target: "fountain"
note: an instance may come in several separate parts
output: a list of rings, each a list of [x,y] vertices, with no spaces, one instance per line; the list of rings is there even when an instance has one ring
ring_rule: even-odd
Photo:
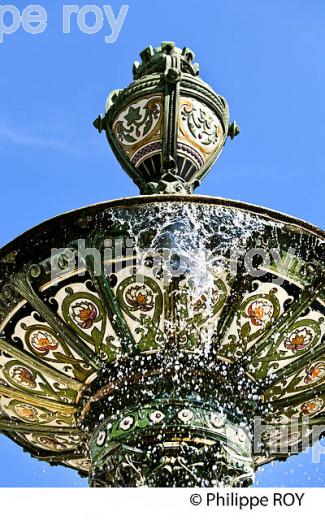
[[[5,246],[0,253],[0,430],[37,459],[70,467],[89,478],[90,486],[249,486],[258,466],[298,453],[317,440],[325,417],[324,276],[324,232],[293,217],[244,203],[192,194],[219,156],[228,136],[232,139],[240,132],[236,122],[230,124],[227,101],[199,78],[192,51],[167,42],[156,49],[149,47],[141,53],[142,63],[134,63],[134,83],[109,95],[104,116],[99,116],[94,123],[99,132],[105,132],[115,156],[139,188],[142,196],[106,202],[65,214],[40,225]]]

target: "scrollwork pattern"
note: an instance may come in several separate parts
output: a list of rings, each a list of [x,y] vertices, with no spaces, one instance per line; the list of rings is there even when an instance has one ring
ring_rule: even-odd
[[[124,145],[133,145],[147,137],[158,125],[162,115],[162,106],[160,97],[156,96],[148,99],[142,99],[137,102],[130,105],[124,110],[119,115],[113,123],[113,130],[120,143]]]

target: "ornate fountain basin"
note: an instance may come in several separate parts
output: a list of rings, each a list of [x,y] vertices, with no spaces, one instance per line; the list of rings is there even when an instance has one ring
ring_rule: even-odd
[[[89,475],[92,485],[203,485],[220,484],[244,485],[250,482],[257,466],[302,450],[308,442],[314,441],[313,427],[325,419],[324,274],[324,232],[294,218],[251,205],[210,197],[178,195],[157,195],[106,202],[59,216],[29,231],[2,249],[0,257],[0,430],[37,458],[77,469],[83,475]],[[263,431],[259,450],[254,445],[254,420],[257,416],[272,429]],[[203,477],[200,471],[203,463],[210,466]]]

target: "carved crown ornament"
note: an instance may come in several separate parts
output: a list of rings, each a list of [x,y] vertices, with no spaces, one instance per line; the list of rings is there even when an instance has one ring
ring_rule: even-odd
[[[221,152],[228,136],[232,139],[240,132],[236,123],[229,124],[229,108],[225,98],[213,91],[211,87],[199,78],[199,68],[197,64],[193,64],[194,54],[189,48],[178,49],[173,42],[166,42],[157,48],[148,47],[141,53],[142,63],[135,62],[133,68],[134,81],[125,90],[114,90],[108,97],[105,116],[99,116],[94,123],[99,132],[105,131],[108,140],[117,159],[139,188],[142,194],[163,193],[192,193],[214,164]]]

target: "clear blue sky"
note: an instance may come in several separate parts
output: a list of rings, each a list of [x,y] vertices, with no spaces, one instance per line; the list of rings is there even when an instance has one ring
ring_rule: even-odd
[[[124,87],[131,81],[132,62],[149,43],[156,46],[162,41],[170,40],[193,49],[201,66],[201,77],[229,99],[232,117],[239,122],[242,132],[236,140],[228,143],[217,165],[200,187],[199,192],[263,205],[305,219],[325,229],[324,190],[325,46],[325,0],[166,0],[158,2],[147,0],[128,0],[129,10],[117,41],[106,45],[104,38],[111,33],[107,22],[97,35],[82,34],[73,21],[70,34],[62,34],[62,1],[38,0],[48,13],[48,27],[43,34],[32,36],[20,30],[4,39],[0,47],[0,182],[1,194],[0,217],[0,246],[37,223],[68,210],[107,199],[137,195],[137,189],[122,171],[107,146],[104,136],[99,136],[92,126],[93,119],[104,110],[106,96],[112,89]],[[78,486],[87,485],[71,470],[52,468],[33,459],[0,435],[0,486]],[[286,462],[265,468],[258,478],[260,485],[324,485],[324,461],[319,465],[311,464],[309,454],[303,454]],[[116,15],[122,3],[102,0],[98,6],[110,3]],[[17,0],[12,2],[21,10],[30,2]],[[93,3],[75,0],[78,5]]]

